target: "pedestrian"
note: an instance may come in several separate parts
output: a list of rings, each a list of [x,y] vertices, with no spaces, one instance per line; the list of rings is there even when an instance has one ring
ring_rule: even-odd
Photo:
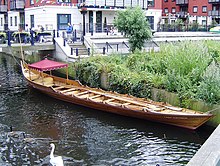
[[[66,29],[67,38],[67,42],[68,42],[72,41],[70,40],[72,35],[73,29],[73,27],[69,22],[68,25]]]
[[[25,31],[28,32],[29,32],[29,28],[27,23],[25,26]]]

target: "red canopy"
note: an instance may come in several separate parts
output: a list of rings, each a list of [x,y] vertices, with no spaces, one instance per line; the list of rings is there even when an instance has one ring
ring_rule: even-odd
[[[43,60],[29,65],[29,69],[30,68],[41,71],[45,71],[54,70],[56,69],[68,67],[68,64],[66,64],[50,60],[46,59]]]

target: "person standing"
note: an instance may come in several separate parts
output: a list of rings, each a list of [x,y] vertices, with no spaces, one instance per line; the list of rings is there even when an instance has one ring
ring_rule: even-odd
[[[29,32],[29,28],[27,23],[25,26],[25,31],[28,32]]]
[[[68,42],[72,41],[70,40],[72,35],[73,29],[73,27],[69,22],[68,25],[66,29],[67,37],[67,42]]]

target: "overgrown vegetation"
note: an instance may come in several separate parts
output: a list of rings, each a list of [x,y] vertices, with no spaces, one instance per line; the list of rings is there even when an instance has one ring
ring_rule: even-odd
[[[122,55],[113,55],[106,57],[92,57],[76,63],[75,66],[78,79],[84,84],[95,87],[100,87],[100,76],[102,72],[108,73],[109,85],[109,90],[115,91],[122,93],[130,94],[139,97],[150,97],[150,90],[152,86],[158,88],[165,89],[168,91],[177,93],[184,104],[189,99],[193,99],[202,100],[211,103],[220,103],[220,50],[219,43],[215,41],[206,41],[194,42],[188,41],[184,42],[165,44],[161,45],[160,52],[152,52],[148,53],[144,52],[136,52],[132,54],[124,56]]]

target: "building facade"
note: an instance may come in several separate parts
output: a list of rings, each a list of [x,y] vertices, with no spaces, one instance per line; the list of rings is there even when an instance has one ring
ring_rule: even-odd
[[[162,18],[161,22],[164,24],[166,20],[168,24],[170,24],[178,19],[181,19],[184,23],[191,24],[196,23],[199,25],[208,26],[206,25],[211,25],[213,22],[220,23],[220,14],[219,16],[220,8],[220,0],[162,0],[163,5]]]
[[[119,10],[123,10],[129,7],[133,7],[140,6],[144,10],[146,17],[149,21],[152,29],[155,30],[162,13],[162,4],[161,0],[8,0],[0,0],[1,4],[0,16],[0,20],[2,20],[2,24],[0,24],[0,30],[6,30],[7,28],[11,30],[17,30],[20,28],[24,29],[26,24],[29,28],[38,27],[39,25],[43,26],[45,30],[64,30],[69,22],[75,27],[73,29],[82,30],[83,26],[83,15],[85,14],[84,20],[85,20],[86,33],[92,33],[102,32],[106,30],[109,26],[113,25],[113,21],[116,16],[116,12]]]

